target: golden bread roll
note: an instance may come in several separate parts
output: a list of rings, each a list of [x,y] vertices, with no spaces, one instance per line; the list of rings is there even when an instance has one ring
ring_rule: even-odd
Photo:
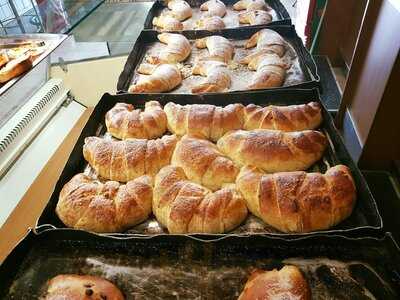
[[[245,47],[246,49],[251,48],[257,46],[254,52],[242,59],[240,62],[244,64],[248,64],[257,57],[261,55],[270,54],[275,54],[281,58],[286,52],[287,44],[283,37],[275,31],[270,29],[262,29],[251,36],[249,40],[246,42]]]
[[[239,192],[236,190],[235,185],[230,185],[213,193],[209,189],[188,180],[182,168],[171,166],[165,166],[156,176],[153,197],[153,212],[159,222],[167,228],[170,233],[222,233],[230,231],[242,223],[247,215],[247,209],[243,199]]]
[[[202,139],[194,138],[196,137],[183,136],[177,144],[171,160],[172,165],[181,167],[184,171],[188,179],[204,186],[214,191],[219,189],[224,185],[228,183],[234,183],[239,170],[230,159],[224,156],[212,142]]]
[[[164,166],[169,164],[173,151],[178,140],[175,135],[166,135],[161,138],[156,140],[136,139],[121,141],[106,140],[98,137],[86,137],[83,149],[83,154],[85,159],[100,176],[106,179],[125,182],[144,175],[149,175],[153,176]]]
[[[136,93],[156,93],[167,92],[172,90],[176,87],[181,84],[182,80],[182,76],[180,71],[175,65],[167,64],[163,64],[154,66],[147,64],[141,64],[138,69],[138,73],[150,75],[143,78],[142,77],[134,84],[129,87],[129,92]]]
[[[327,145],[327,139],[323,134],[317,131],[310,130],[294,132],[284,132],[272,130],[259,129],[249,131],[239,130],[229,132],[219,139],[217,143],[218,148],[227,156],[233,160],[238,166],[253,165],[269,173],[284,171],[289,171],[306,170],[321,158]]]
[[[210,31],[223,29],[225,28],[225,24],[221,17],[217,16],[206,16],[204,17],[203,17],[196,22],[196,27],[197,29],[206,30],[210,30]]]
[[[220,92],[225,91],[230,87],[231,83],[231,74],[227,66],[224,62],[216,61],[198,61],[195,65],[192,70],[192,75],[197,75],[206,76],[205,80],[200,83],[192,88],[192,93],[205,93]]]
[[[279,271],[275,269],[270,271],[266,271],[257,269],[250,276],[238,300],[257,300],[255,299],[264,300],[311,300],[311,293],[309,285],[299,269],[296,266],[286,265]]]
[[[267,11],[271,9],[266,3],[264,0],[240,0],[233,5],[233,8],[236,10],[248,10],[246,11],[262,10]]]
[[[149,63],[153,64],[168,63],[172,64],[184,61],[191,53],[191,46],[189,41],[184,35],[175,33],[163,33],[156,35],[160,42],[166,44],[157,56],[151,56],[147,59]]]
[[[163,107],[167,117],[168,130],[177,135],[182,136],[186,134],[193,135],[216,142],[220,138],[228,131],[236,129],[241,129],[243,125],[243,105],[239,104],[230,104],[224,107],[205,104],[181,105],[170,102]]]
[[[118,103],[110,110],[106,113],[105,120],[107,130],[115,137],[120,139],[137,138],[152,139],[160,137],[164,134],[167,129],[167,116],[158,101],[150,101],[145,103],[145,107],[144,111],[137,109],[135,110],[133,105],[125,103]]]
[[[162,29],[162,30],[169,31],[182,31],[183,29],[183,24],[178,20],[172,16],[166,15],[161,15],[161,16],[153,18],[152,23],[153,25]]]
[[[255,58],[247,65],[250,70],[255,70],[256,72],[253,76],[251,82],[248,86],[248,89],[262,89],[282,86],[285,80],[286,76],[286,71],[290,66],[284,61],[275,54],[265,54],[259,56]]]
[[[239,23],[244,24],[257,25],[268,24],[272,22],[272,18],[271,14],[263,10],[253,10],[249,11],[243,12],[238,15],[239,21]]]
[[[292,233],[301,233],[328,229],[336,225],[351,215],[356,200],[356,188],[349,169],[343,165],[338,165],[327,170],[325,174],[318,173],[294,172],[285,172],[270,174],[265,174],[254,167],[243,167],[236,179],[236,184],[246,201],[248,209],[255,215],[260,218],[266,223],[283,232]]]
[[[258,129],[268,129],[286,131],[299,131],[318,128],[322,121],[321,107],[319,103],[315,102],[311,102],[307,104],[284,106],[274,106],[274,105],[263,107],[252,104],[246,106],[244,110],[244,122],[243,129],[247,130]]]
[[[5,57],[3,57],[3,65],[0,69],[0,83],[4,83],[24,73],[32,68],[32,63],[31,56],[28,54],[24,54],[16,58],[11,60],[4,64],[6,61]]]
[[[192,15],[192,9],[189,4],[185,1],[181,0],[167,0],[167,5],[168,7],[171,11],[167,13],[175,18],[180,21],[184,21],[186,19],[190,18]]]
[[[49,281],[45,300],[90,300],[88,299],[97,300],[123,300],[125,299],[121,291],[114,284],[107,280],[100,277],[87,275],[63,274],[64,275],[59,275],[53,278]]]
[[[217,16],[222,18],[226,13],[226,7],[224,3],[222,1],[218,0],[210,0],[208,1],[207,1],[200,6],[200,10],[202,11],[206,11],[208,12],[205,14],[203,15],[208,16]]]
[[[234,46],[229,40],[224,37],[220,36],[209,36],[196,40],[195,43],[196,47],[202,49],[207,47],[209,54],[204,60],[212,60],[219,61],[227,63],[232,60],[234,50]]]
[[[69,227],[102,233],[121,232],[147,219],[151,212],[152,202],[152,179],[148,176],[142,176],[126,183],[124,186],[115,181],[108,181],[104,183],[94,180],[87,176],[81,173],[76,175],[67,183],[64,186],[60,193],[56,209],[57,215],[66,226]]]

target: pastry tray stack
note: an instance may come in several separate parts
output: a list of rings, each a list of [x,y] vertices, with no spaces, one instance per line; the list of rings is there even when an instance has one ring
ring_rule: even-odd
[[[278,0],[267,0],[266,3],[272,8],[273,12],[273,21],[268,25],[291,25],[292,23],[289,14],[283,4]],[[159,16],[166,7],[165,2],[160,0],[158,0],[153,3],[145,20],[144,27],[145,30],[154,30],[155,28],[152,23],[153,18]],[[199,8],[202,3],[207,2],[204,0],[189,0],[188,3],[192,8]],[[232,11],[232,7],[238,0],[223,0],[222,2],[225,4],[228,10],[228,14]],[[260,25],[249,25],[241,24],[241,27],[260,27]],[[231,26],[227,28],[232,28]]]
[[[130,54],[119,78],[117,95],[104,94],[93,111],[71,153],[45,209],[39,218],[37,224],[17,246],[0,267],[0,299],[29,299],[43,296],[49,279],[60,274],[88,274],[105,278],[119,287],[127,299],[237,299],[254,268],[267,270],[278,269],[287,264],[297,265],[307,280],[314,299],[364,299],[372,295],[378,299],[398,299],[400,295],[400,250],[390,233],[382,233],[382,220],[375,201],[360,171],[351,158],[338,131],[335,127],[331,116],[320,101],[319,78],[315,63],[297,35],[285,10],[278,0],[269,0],[270,4],[281,19],[265,26],[250,26],[213,32],[205,31],[182,31],[189,40],[217,34],[233,39],[246,39],[262,28],[270,28],[280,33],[291,45],[295,51],[305,79],[302,83],[272,89],[199,94],[183,93],[126,93],[136,70],[143,59],[145,46],[155,41],[158,33],[150,28],[150,21],[164,5],[158,1],[154,4],[146,21],[145,27]],[[327,137],[328,146],[323,157],[307,171],[325,172],[332,165],[343,164],[349,167],[357,190],[357,200],[351,216],[331,229],[304,233],[283,233],[267,226],[259,227],[250,214],[244,223],[235,230],[224,234],[169,234],[163,230],[153,215],[146,221],[125,232],[102,234],[67,228],[56,215],[55,210],[61,189],[76,174],[84,171],[87,165],[82,153],[85,138],[91,136],[103,137],[106,131],[105,114],[119,102],[132,104],[137,109],[142,109],[147,101],[156,100],[163,106],[169,102],[180,104],[211,104],[221,107],[233,103],[254,104],[261,106],[305,104],[314,101],[320,103],[323,122],[318,129]],[[194,1],[192,5],[198,5],[200,1]]]
[[[261,27],[226,29],[212,32],[204,30],[195,30],[179,32],[192,42],[195,40],[209,36],[218,35],[234,41],[241,42],[249,39],[252,35],[265,28],[273,30],[280,34],[290,45],[295,53],[297,67],[301,78],[292,80],[279,87],[271,88],[264,90],[273,93],[278,90],[295,89],[301,89],[320,88],[320,79],[317,70],[316,64],[308,50],[304,46],[301,40],[297,34],[293,25],[285,25],[269,26]],[[124,68],[119,77],[117,85],[117,89],[118,93],[124,93],[128,92],[129,87],[132,83],[137,72],[136,72],[139,65],[144,62],[145,56],[148,52],[149,48],[158,41],[157,36],[159,32],[151,30],[143,30],[139,36],[130,53],[125,64]],[[162,94],[170,95],[185,94],[189,95],[192,93],[175,89],[170,92]],[[227,91],[226,94],[231,93],[246,92],[250,93],[255,90],[238,89],[240,90]],[[241,72],[241,69],[231,71],[234,72]],[[191,60],[188,64],[194,64]],[[247,73],[242,75],[248,77]],[[190,58],[192,61],[196,58]]]
[[[349,218],[335,227],[324,232],[334,233],[357,234],[361,233],[372,234],[381,228],[382,222],[374,199],[360,171],[354,163],[345,147],[341,138],[334,125],[331,117],[324,107],[322,107],[323,122],[320,128],[328,138],[329,142],[328,148],[323,158],[309,170],[325,172],[327,167],[339,164],[347,165],[351,170],[357,189],[357,202],[352,214]],[[163,95],[150,95],[124,94],[113,96],[106,93],[96,106],[73,149],[51,197],[37,224],[43,230],[47,229],[66,228],[54,212],[57,204],[60,192],[64,185],[76,174],[83,172],[87,165],[82,153],[85,138],[91,136],[104,136],[106,129],[104,118],[106,112],[119,102],[134,104],[135,108],[143,108],[146,101],[156,100],[163,106],[171,100],[171,96]],[[195,95],[175,95],[172,102],[179,104],[192,104],[197,103],[224,106],[231,103],[241,103],[245,105],[252,103],[263,106],[270,105],[284,105],[299,104],[314,101],[320,102],[318,90],[302,90],[280,91],[273,94],[267,92],[243,93],[220,95],[214,94],[204,95],[200,98]],[[285,234],[267,227],[255,231],[250,230],[255,224],[249,215],[247,222],[229,234],[198,234],[198,238],[209,240],[217,239],[229,235],[245,236],[251,234],[271,235],[287,237],[297,237],[304,234]],[[147,221],[139,225],[121,235],[146,236],[158,234],[165,235],[164,231],[155,231],[157,221],[152,217]],[[317,234],[322,232],[312,232],[305,235]]]

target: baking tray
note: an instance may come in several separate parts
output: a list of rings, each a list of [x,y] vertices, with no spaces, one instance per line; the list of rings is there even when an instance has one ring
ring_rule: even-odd
[[[11,35],[0,37],[0,44],[12,42],[16,40],[42,40],[49,44],[48,45],[47,50],[34,60],[32,68],[25,73],[8,81],[8,82],[1,84],[0,82],[0,96],[3,94],[20,80],[36,66],[53,52],[68,36],[64,34],[46,34],[27,34]]]
[[[291,25],[292,23],[289,14],[283,4],[278,0],[266,0],[265,2],[273,9],[272,13],[273,19],[271,23],[263,25]],[[159,16],[163,10],[167,8],[167,5],[165,5],[164,1],[158,0],[153,3],[153,4],[149,11],[144,23],[144,30],[156,30],[152,23],[153,18]],[[232,6],[240,0],[221,0],[226,5],[227,9],[227,15],[234,15],[245,11],[235,11]],[[193,8],[199,9],[200,6],[208,0],[187,0],[186,2]],[[251,27],[260,27],[260,25],[239,24],[239,26],[231,27],[226,28]],[[186,22],[184,20],[184,28]],[[183,29],[186,30],[192,30],[190,29]]]
[[[186,31],[181,33],[190,40],[195,40],[204,37],[214,35],[220,35],[229,39],[241,41],[247,40],[255,33],[264,28],[268,28],[276,31],[292,46],[293,50],[297,56],[298,62],[298,67],[301,72],[303,77],[303,81],[285,86],[267,89],[273,91],[297,88],[311,88],[320,87],[320,78],[318,74],[316,65],[311,55],[304,46],[301,40],[296,33],[294,26],[282,26],[272,26],[257,28],[246,28],[228,29],[212,32],[203,30],[195,31]],[[119,77],[117,85],[117,89],[120,93],[127,92],[132,82],[136,75],[136,70],[144,58],[149,46],[158,41],[157,36],[159,33],[155,31],[142,31],[128,57],[123,70]],[[174,91],[166,93],[152,93],[153,95],[164,94],[174,95],[183,94],[191,95],[191,93],[185,93]],[[231,91],[223,93],[225,94],[242,92],[240,91]],[[187,60],[193,60],[190,55]],[[242,90],[248,92],[257,90]],[[195,46],[191,45],[193,50]]]
[[[125,295],[127,300],[136,299],[204,299],[210,300],[237,299],[251,271],[255,268],[270,270],[288,264],[296,265],[301,269],[309,284],[314,299],[371,299],[365,295],[372,295],[377,299],[400,299],[400,252],[391,235],[387,234],[380,238],[351,238],[322,235],[291,240],[286,240],[274,237],[261,238],[254,236],[244,238],[232,237],[210,243],[200,241],[184,236],[157,236],[149,239],[139,238],[129,238],[123,239],[100,236],[73,230],[46,231],[38,235],[30,232],[8,257],[0,267],[0,299],[38,299],[46,288],[46,281],[59,274],[87,274],[104,277],[117,285]]]
[[[331,117],[324,107],[322,109],[323,119],[322,130],[331,141],[323,160],[314,165],[310,170],[326,172],[327,164],[334,165],[341,163],[347,165],[351,170],[357,189],[357,201],[353,213],[348,219],[329,230],[322,232],[346,234],[374,234],[382,228],[382,221],[374,199],[361,173],[350,157],[334,125]],[[133,104],[137,107],[142,107],[146,101],[157,100],[163,105],[169,101],[162,96],[158,97],[147,95],[140,95],[124,94],[113,96],[105,94],[95,108],[84,128],[67,162],[44,211],[36,224],[50,230],[65,227],[55,213],[55,209],[61,189],[74,175],[85,170],[87,163],[83,157],[82,150],[85,138],[89,136],[101,135],[105,132],[104,117],[107,111],[113,107],[117,102],[124,102]],[[201,96],[176,96],[174,102],[179,104],[204,103],[219,105],[225,105],[238,102],[245,104],[252,103],[263,105],[270,104],[284,105],[305,103],[311,101],[319,101],[319,95],[317,90],[297,90],[293,91],[281,91],[273,96],[264,92],[255,93],[250,96],[246,94],[215,95]],[[211,240],[230,235],[246,235],[250,234],[273,235],[291,238],[301,235],[313,235],[319,232],[292,234],[282,233],[267,225],[255,216],[250,215],[243,224],[228,234],[201,234],[202,238]],[[113,235],[136,235],[140,236],[147,235],[167,234],[152,215],[148,220],[132,228],[125,233]]]

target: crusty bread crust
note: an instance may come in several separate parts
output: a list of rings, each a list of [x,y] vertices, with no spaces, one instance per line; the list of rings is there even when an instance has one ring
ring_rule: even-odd
[[[27,54],[9,62],[4,66],[0,69],[0,83],[4,83],[22,74],[32,68],[32,62],[29,54]]]

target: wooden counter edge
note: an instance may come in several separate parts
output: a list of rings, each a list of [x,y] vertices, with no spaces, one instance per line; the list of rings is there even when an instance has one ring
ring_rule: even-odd
[[[28,229],[35,226],[36,222],[46,205],[52,193],[56,183],[71,152],[81,132],[92,112],[92,107],[86,109],[57,149],[48,161],[42,170],[33,182],[18,204],[0,229],[0,262],[1,264],[4,260],[23,237],[27,234]]]

